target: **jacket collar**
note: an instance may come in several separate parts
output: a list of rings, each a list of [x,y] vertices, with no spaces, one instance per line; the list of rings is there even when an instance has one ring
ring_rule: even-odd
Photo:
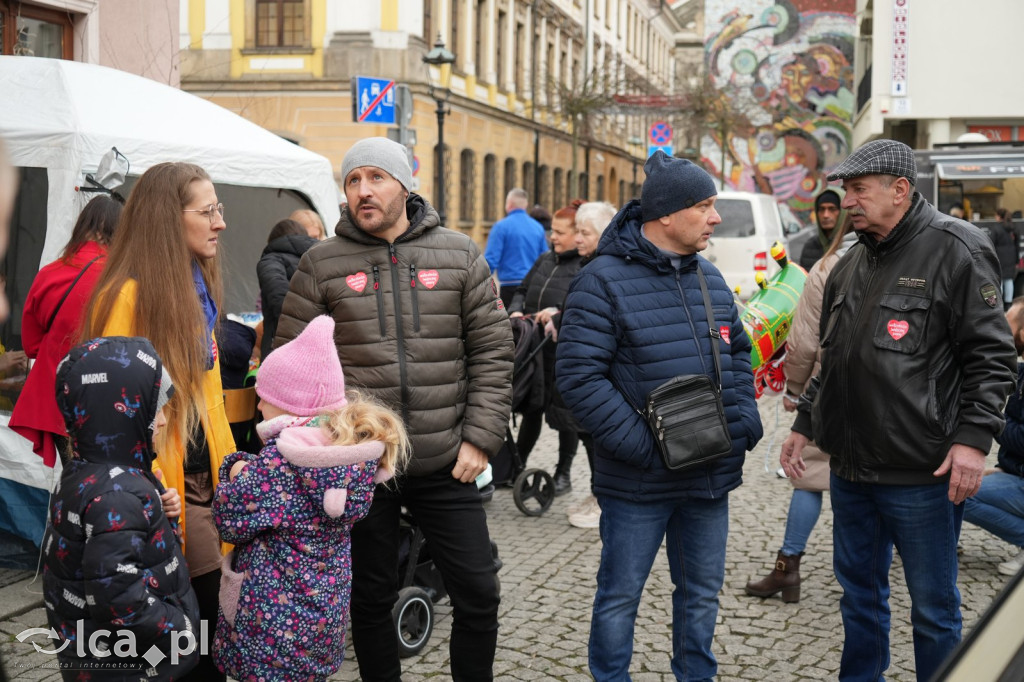
[[[613,219],[603,234],[596,251],[596,256],[608,255],[624,259],[637,261],[658,272],[670,272],[676,269],[668,255],[642,235],[641,209],[639,200],[631,200]],[[698,254],[679,255],[678,269],[686,270],[696,266]]]

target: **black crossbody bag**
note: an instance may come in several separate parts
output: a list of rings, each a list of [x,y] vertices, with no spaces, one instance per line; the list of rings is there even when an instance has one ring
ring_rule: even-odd
[[[645,411],[640,413],[646,420],[653,434],[665,467],[671,470],[681,470],[708,463],[730,454],[733,448],[721,399],[721,374],[719,342],[722,333],[715,327],[710,300],[703,274],[698,263],[697,272],[702,292],[709,327],[717,380],[713,382],[706,374],[677,376],[653,389],[647,398]]]

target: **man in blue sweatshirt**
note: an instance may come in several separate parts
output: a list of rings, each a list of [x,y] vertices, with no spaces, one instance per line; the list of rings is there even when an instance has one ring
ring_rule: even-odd
[[[505,307],[508,307],[517,288],[538,257],[549,249],[543,226],[527,214],[526,210],[529,205],[528,196],[525,190],[515,187],[507,194],[505,207],[507,216],[494,224],[489,235],[485,251],[485,258],[493,274],[497,276],[500,283],[499,295]]]

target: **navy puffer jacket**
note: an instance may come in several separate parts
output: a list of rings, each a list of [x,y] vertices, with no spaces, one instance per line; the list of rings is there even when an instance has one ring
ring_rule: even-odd
[[[619,212],[602,236],[597,257],[579,272],[569,290],[557,346],[556,385],[578,421],[593,435],[596,446],[595,492],[636,501],[718,497],[741,485],[745,452],[755,446],[763,432],[755,400],[750,358],[750,343],[739,317],[733,296],[718,269],[700,255],[681,256],[676,268],[668,256],[641,236],[640,202],[632,201]],[[699,265],[705,275],[716,323],[722,333],[720,344],[724,408],[733,442],[732,454],[708,465],[681,471],[669,471],[663,466],[652,435],[643,417],[633,408],[642,408],[651,389],[678,375],[703,373],[714,378],[715,370],[704,303],[696,270]]]
[[[160,494],[165,490],[153,473],[153,424],[160,406],[168,397],[169,380],[151,343],[142,337],[105,337],[75,346],[56,369],[57,403],[64,416],[75,456],[64,469],[50,508],[50,523],[43,541],[43,588],[49,625],[67,642],[56,643],[58,661],[68,670],[86,668],[85,680],[174,680],[182,677],[198,662],[198,650],[187,653],[187,631],[197,640],[202,636],[197,602],[178,538],[163,510]]]

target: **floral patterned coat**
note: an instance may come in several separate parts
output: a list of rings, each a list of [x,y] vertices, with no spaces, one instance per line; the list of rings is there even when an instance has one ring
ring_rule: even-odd
[[[267,444],[257,456],[240,451],[225,458],[220,471],[220,482],[212,504],[213,518],[223,540],[237,546],[224,560],[214,658],[221,670],[240,682],[288,679],[297,680],[324,680],[339,669],[343,659],[351,586],[351,525],[368,513],[375,485],[388,476],[376,467],[385,448],[382,442],[368,442],[350,446],[328,444],[325,433],[312,422],[303,426],[284,426],[297,420],[285,415],[259,425]],[[241,459],[249,465],[229,482],[230,467]]]

